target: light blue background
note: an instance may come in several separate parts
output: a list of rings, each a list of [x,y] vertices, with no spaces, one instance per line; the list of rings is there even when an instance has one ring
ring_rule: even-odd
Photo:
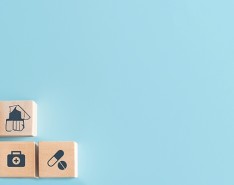
[[[79,142],[79,179],[0,179],[0,184],[40,184],[49,185],[53,184],[64,185],[70,184],[91,185],[141,185],[145,184],[172,185],[207,185],[234,184],[234,97],[234,51],[233,1],[177,0],[63,0],[38,1],[24,0],[1,0],[0,5],[0,92],[1,100],[24,99],[32,99],[38,102],[38,138],[4,139],[0,140],[55,141],[73,140]]]

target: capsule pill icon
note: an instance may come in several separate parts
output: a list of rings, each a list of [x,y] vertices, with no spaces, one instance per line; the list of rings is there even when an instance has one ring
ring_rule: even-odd
[[[47,161],[48,166],[53,167],[64,155],[64,151],[62,150],[58,150],[48,161],[48,163]]]

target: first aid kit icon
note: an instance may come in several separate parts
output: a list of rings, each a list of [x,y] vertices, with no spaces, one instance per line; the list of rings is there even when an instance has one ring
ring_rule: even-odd
[[[25,155],[20,152],[22,151],[11,151],[11,155],[10,153],[7,157],[7,166],[10,167],[25,167]]]

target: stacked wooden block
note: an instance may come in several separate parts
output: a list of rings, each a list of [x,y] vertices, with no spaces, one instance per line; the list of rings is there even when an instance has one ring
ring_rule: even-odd
[[[78,147],[76,142],[39,142],[38,144],[34,142],[10,142],[0,141],[0,177],[6,177],[45,178],[70,178],[78,176]],[[2,101],[0,104],[0,137],[37,136],[37,104],[33,101]]]

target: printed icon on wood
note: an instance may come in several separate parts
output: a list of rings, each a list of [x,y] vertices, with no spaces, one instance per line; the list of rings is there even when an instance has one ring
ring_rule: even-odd
[[[58,168],[61,170],[65,170],[67,166],[67,163],[64,161],[60,161],[59,163],[59,160],[63,157],[64,153],[64,151],[62,150],[58,150],[48,161],[48,163],[47,161],[48,166],[53,167],[54,165],[58,163]]]
[[[36,168],[36,144],[33,142],[0,142],[0,177],[26,177],[35,178],[36,176]]]
[[[20,152],[22,151],[11,151],[11,155],[10,153],[7,157],[7,166],[10,167],[25,167],[25,155]]]
[[[33,101],[0,101],[0,136],[36,136],[37,132],[37,106],[35,102]]]
[[[5,128],[7,132],[16,131],[20,131],[24,130],[25,126],[25,120],[29,120],[31,118],[27,112],[19,105],[15,105],[13,106],[9,106],[10,111],[8,120],[7,118],[6,120],[6,124]]]
[[[78,150],[77,143],[75,142],[39,142],[39,177],[42,178],[68,178],[77,177],[78,175]]]

